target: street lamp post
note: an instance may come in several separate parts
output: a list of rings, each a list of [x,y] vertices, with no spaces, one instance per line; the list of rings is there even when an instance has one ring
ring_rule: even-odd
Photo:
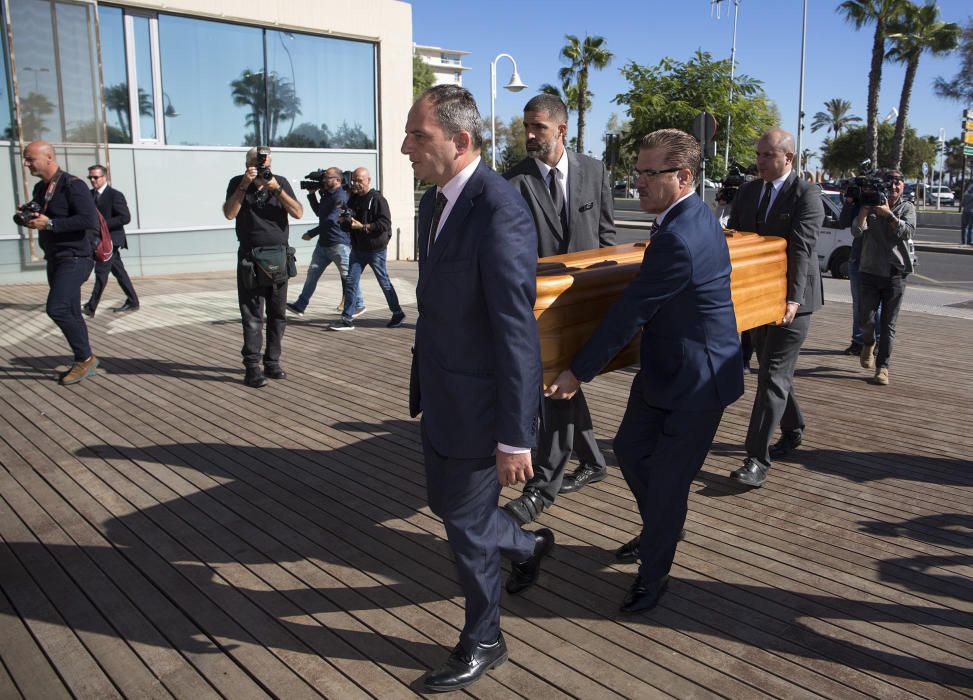
[[[806,43],[807,23],[807,0],[804,0],[803,7],[801,54],[799,92],[798,129],[796,151],[799,163],[803,144],[804,114],[804,90],[805,68]],[[803,178],[803,172],[798,174]]]
[[[518,71],[515,59],[510,55],[505,53],[501,53],[496,56],[491,63],[491,137],[492,167],[496,171],[496,128],[495,109],[496,87],[496,65],[499,60],[504,57],[508,58],[511,62],[513,66],[513,73],[505,89],[515,92],[519,92],[527,87],[521,80]]]

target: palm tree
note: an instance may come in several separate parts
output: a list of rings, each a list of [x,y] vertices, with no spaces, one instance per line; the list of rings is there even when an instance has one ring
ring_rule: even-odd
[[[573,35],[564,35],[568,42],[561,50],[560,56],[570,64],[560,70],[559,76],[563,85],[575,84],[577,91],[575,109],[578,115],[577,124],[577,150],[580,154],[584,149],[583,142],[587,101],[592,96],[588,88],[588,74],[591,67],[601,70],[607,66],[614,56],[604,45],[605,41],[604,37],[586,35],[583,42]]]
[[[887,55],[887,59],[906,64],[906,69],[892,144],[892,168],[900,169],[903,152],[906,121],[914,82],[922,53],[927,51],[936,56],[950,52],[958,46],[961,30],[958,24],[939,20],[939,10],[936,4],[927,0],[924,5],[918,6],[910,2],[905,6],[903,14],[888,24],[887,35],[893,44]]]
[[[833,98],[824,103],[825,111],[820,111],[815,114],[811,125],[811,131],[815,132],[822,128],[826,128],[828,133],[837,136],[841,130],[854,123],[863,121],[859,116],[847,114],[851,108],[851,102],[840,98]]]
[[[845,15],[845,19],[859,29],[874,22],[875,28],[869,77],[866,122],[866,150],[874,167],[878,166],[878,105],[881,82],[882,67],[885,56],[886,24],[901,13],[903,5],[909,0],[844,0],[837,9]]]

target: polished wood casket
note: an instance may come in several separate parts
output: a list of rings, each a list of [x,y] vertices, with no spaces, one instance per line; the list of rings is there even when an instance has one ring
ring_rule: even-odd
[[[648,241],[542,258],[537,263],[537,296],[534,311],[538,324],[545,386],[565,368],[591,335],[608,309],[617,301],[623,290],[639,269]],[[742,331],[780,320],[784,315],[786,300],[786,243],[784,239],[726,230],[732,268],[731,289],[738,330]],[[603,371],[609,371],[639,363],[639,339],[638,335]]]

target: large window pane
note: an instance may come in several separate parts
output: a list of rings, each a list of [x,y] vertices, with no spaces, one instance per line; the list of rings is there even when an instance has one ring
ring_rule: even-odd
[[[63,133],[60,117],[60,101],[54,53],[51,49],[55,45],[50,3],[46,0],[20,0],[10,5],[14,40],[13,48],[16,59],[23,138],[25,142],[42,139],[58,142],[63,141]]]
[[[159,15],[159,27],[163,90],[166,101],[164,123],[167,144],[237,146],[258,144],[263,127],[264,97],[262,33],[260,29],[215,22],[164,15]]]
[[[134,42],[139,120],[140,139],[157,139],[154,111],[155,97],[152,76],[151,45],[150,23],[148,18],[135,15],[133,19],[133,27],[132,38]]]
[[[94,29],[94,4],[77,4],[59,1],[55,4],[56,10],[59,58],[59,76],[65,128],[65,142],[103,143],[100,114],[100,93],[97,70],[97,52]]]
[[[270,128],[272,145],[302,147],[374,149],[376,144],[375,75],[374,45],[368,43],[268,30],[266,34],[270,82]]]
[[[132,135],[124,35],[123,13],[121,9],[102,5],[99,9],[99,21],[106,113],[108,125],[108,142],[113,143],[131,143]]]
[[[12,126],[12,116],[11,112],[12,106],[11,97],[8,87],[8,67],[6,45],[6,32],[0,38],[0,48],[3,54],[0,58],[0,139],[9,140],[13,140],[14,136]],[[2,12],[0,12],[0,17],[2,17]]]

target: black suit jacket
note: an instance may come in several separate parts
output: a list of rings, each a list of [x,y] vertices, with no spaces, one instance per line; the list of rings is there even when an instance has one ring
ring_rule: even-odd
[[[613,203],[608,173],[601,161],[567,150],[568,166],[568,234],[562,231],[560,219],[555,212],[548,187],[534,159],[527,157],[503,175],[520,191],[530,210],[537,228],[537,257],[543,257],[615,245],[615,233]]]
[[[123,194],[110,186],[107,186],[98,199],[96,206],[106,221],[114,247],[118,249],[127,248],[127,241],[124,226],[130,222],[131,218],[127,202]]]
[[[423,414],[423,428],[433,449],[443,457],[458,459],[489,458],[499,442],[516,447],[532,447],[534,442],[542,394],[542,375],[538,334],[533,310],[536,294],[536,233],[524,201],[506,181],[481,162],[453,205],[430,252],[426,253],[437,188],[429,188],[419,204],[419,275],[416,292],[418,309],[410,391],[410,415]]]
[[[787,242],[787,300],[799,303],[798,313],[810,313],[823,306],[823,289],[815,245],[825,214],[820,192],[817,186],[797,177],[797,173],[792,170],[769,210],[759,235],[783,237]],[[735,196],[733,210],[727,224],[727,228],[750,232],[757,232],[757,211],[764,184],[763,179],[757,179],[743,185]]]

